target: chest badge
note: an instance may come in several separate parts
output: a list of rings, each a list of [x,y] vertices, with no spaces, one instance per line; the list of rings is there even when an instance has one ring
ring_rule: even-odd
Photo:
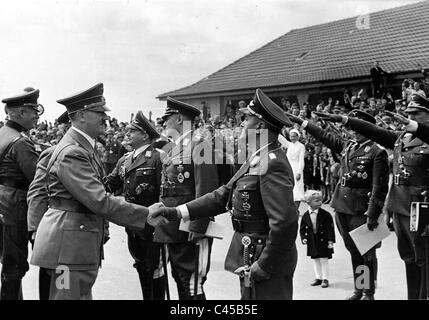
[[[369,152],[371,148],[369,147],[371,146],[367,146],[364,148],[364,152],[367,153]]]
[[[139,184],[135,190],[136,194],[139,195],[142,193],[142,188]]]
[[[362,177],[363,179],[367,179],[368,177],[368,176],[367,172],[363,172],[365,173],[362,173]]]
[[[184,168],[182,164],[181,164],[177,166],[177,169],[179,173],[178,172],[177,179],[179,183],[183,183],[185,178],[183,174],[183,172]]]
[[[190,174],[187,170],[184,174],[184,176],[186,179],[190,177]]]
[[[150,151],[146,151],[145,156],[146,157],[148,158],[152,157],[152,151],[148,150]]]

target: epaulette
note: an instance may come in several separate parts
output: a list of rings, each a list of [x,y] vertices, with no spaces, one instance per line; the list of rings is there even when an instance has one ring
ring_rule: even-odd
[[[376,142],[377,147],[381,149],[381,150],[385,150],[387,149],[383,146],[377,143]]]

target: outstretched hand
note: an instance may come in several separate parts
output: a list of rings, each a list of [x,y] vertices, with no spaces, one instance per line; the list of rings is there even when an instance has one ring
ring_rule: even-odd
[[[286,112],[285,113],[287,116],[291,121],[300,125],[302,124],[304,120],[290,113]]]
[[[343,116],[339,115],[326,113],[322,112],[318,112],[316,111],[313,113],[323,120],[331,122],[342,122],[343,118]]]
[[[147,223],[152,226],[155,227],[163,223],[167,223],[169,221],[161,214],[163,214],[165,207],[162,203],[155,203],[148,208],[149,210],[149,214],[147,218]]]
[[[392,113],[394,112],[388,111],[386,109],[385,114],[387,115],[392,118],[393,118],[397,121],[402,124],[407,125],[410,123],[410,120],[403,116],[397,113]]]
[[[178,210],[174,207],[166,207],[161,203],[155,203],[149,207],[149,214],[147,220],[148,223],[154,227],[158,226],[159,224],[166,223],[177,220],[179,219]]]

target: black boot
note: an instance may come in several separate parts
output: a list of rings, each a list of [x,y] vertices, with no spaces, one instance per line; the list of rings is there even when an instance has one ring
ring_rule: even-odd
[[[153,273],[152,273],[147,270],[143,268],[136,268],[138,273],[141,286],[142,290],[143,300],[153,300],[154,298],[154,293],[153,291],[154,287],[152,276],[153,278]]]
[[[3,280],[1,281],[1,285],[0,300],[23,300],[21,284],[21,280],[17,280]]]
[[[165,300],[165,296],[166,290],[165,286],[166,286],[165,276],[162,276],[162,277],[155,279],[153,279],[153,299],[156,300]]]
[[[356,291],[355,291],[353,295],[346,298],[346,300],[361,300],[361,299],[363,295],[362,291],[358,291],[360,290]]]
[[[424,265],[419,267],[420,269],[420,284],[419,295],[419,299],[426,300],[427,298],[426,278],[426,266]]]
[[[50,276],[45,268],[39,268],[39,299],[42,300],[49,300],[50,280],[51,282]]]
[[[414,263],[405,263],[406,272],[407,290],[407,295],[408,300],[414,300],[419,298],[419,292],[421,279],[420,268]]]

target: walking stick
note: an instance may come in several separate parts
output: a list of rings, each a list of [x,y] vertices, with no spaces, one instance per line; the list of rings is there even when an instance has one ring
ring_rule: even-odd
[[[195,257],[194,276],[194,300],[197,300],[198,292],[198,287],[199,269],[199,261],[200,245],[198,240],[195,245]]]
[[[168,279],[166,255],[165,244],[162,244],[161,249],[162,258],[163,268],[165,276],[165,289],[167,297],[167,300],[170,300],[170,296]]]

